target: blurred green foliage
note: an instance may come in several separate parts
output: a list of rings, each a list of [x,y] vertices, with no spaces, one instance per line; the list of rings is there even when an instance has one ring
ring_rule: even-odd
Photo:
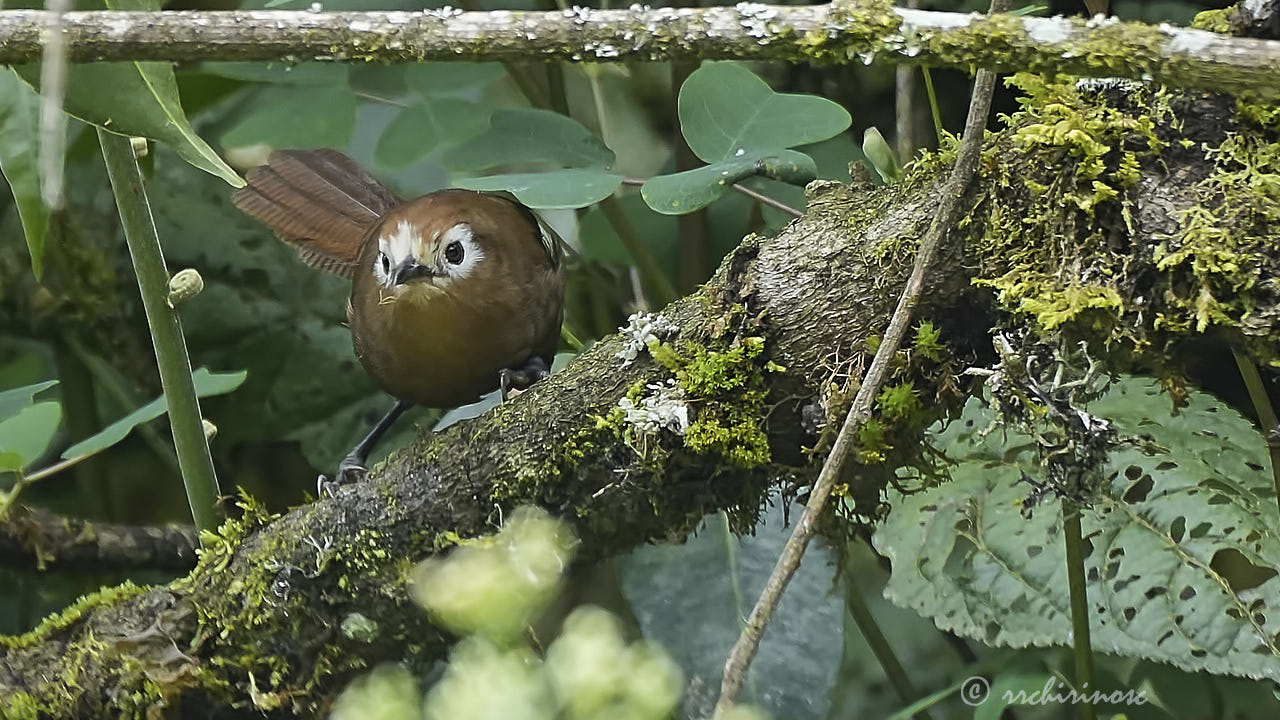
[[[812,176],[847,181],[850,163],[864,163],[891,181],[903,161],[880,133],[894,127],[892,67],[818,67],[705,63],[675,88],[670,64],[566,65],[551,72],[542,64],[436,63],[394,67],[210,62],[174,68],[164,62],[77,66],[70,79],[66,108],[74,117],[159,141],[145,160],[150,201],[170,269],[196,267],[205,279],[205,291],[181,307],[194,365],[247,374],[241,387],[201,404],[218,431],[212,446],[224,491],[240,486],[278,508],[299,502],[391,402],[367,378],[352,353],[345,321],[346,282],[307,269],[263,227],[232,208],[229,185],[276,147],[335,147],[348,152],[407,197],[450,186],[508,190],[540,209],[573,247],[565,327],[586,342],[614,331],[629,313],[655,303],[639,257],[683,292],[706,277],[687,278],[689,267],[713,268],[748,232],[774,232],[792,217],[728,189],[735,181],[801,211],[806,200],[796,182]],[[35,80],[35,67],[0,76],[0,165],[16,199],[0,200],[0,248],[0,472],[42,466],[160,395],[150,342],[93,132],[75,120],[68,127],[66,207],[51,213],[39,202],[35,96],[17,77]],[[811,556],[768,637],[749,695],[780,718],[881,717],[901,708],[846,612],[844,593],[862,593],[922,691],[936,691],[973,673],[969,651],[1010,685],[1052,678],[1071,664],[1062,650],[994,650],[940,635],[930,621],[879,598],[887,579],[871,552],[857,545]],[[723,657],[785,538],[780,511],[766,515],[754,538],[731,538],[715,517],[682,546],[641,549],[622,561],[622,586],[644,636],[663,643],[684,668],[683,713],[691,718],[711,709]],[[402,669],[380,668],[351,688],[335,716],[402,717],[418,712],[453,717],[478,680],[504,673],[510,688],[532,687],[567,717],[588,717],[647,676],[649,697],[670,694],[671,667],[600,614],[575,615],[545,659],[486,640],[462,646],[446,678],[424,697],[420,679]],[[22,499],[73,514],[139,524],[181,520],[188,514],[165,428],[144,424],[97,455],[27,490]],[[1122,657],[1102,659],[1100,676],[1114,687],[1148,687],[1158,702],[1129,714],[1134,718],[1271,717],[1277,705],[1264,686]],[[0,632],[18,632],[89,587],[120,579],[112,574],[40,576],[0,569],[0,580],[15,590],[0,597]],[[439,586],[452,590],[485,580],[499,603],[465,605],[469,612],[507,604],[507,638],[527,626],[528,613],[509,605],[530,596],[545,603],[548,587],[523,587],[509,555]],[[934,72],[945,128],[959,130],[969,87],[962,73]],[[1175,1],[1113,3],[1122,17],[1185,22],[1199,8]],[[440,420],[440,411],[416,410],[379,449],[384,454]],[[335,0],[323,9],[421,9],[406,0]],[[550,97],[563,92],[566,115],[531,103],[520,85]],[[972,717],[953,693],[929,710],[936,717]],[[935,137],[922,97],[913,123],[918,140]],[[253,0],[240,6],[303,9],[310,0]],[[541,2],[483,0],[476,9],[549,7]],[[659,666],[660,673],[619,678],[629,660]],[[344,632],[376,633],[377,619],[351,616]],[[984,10],[986,2],[930,3],[930,9]],[[1060,708],[1018,708],[1018,718],[1052,717]],[[887,399],[904,406],[920,401],[908,385]],[[236,2],[189,0],[183,8],[230,8]],[[597,204],[611,195],[624,224]],[[677,161],[685,142],[695,165]],[[449,412],[447,423],[478,410]]]

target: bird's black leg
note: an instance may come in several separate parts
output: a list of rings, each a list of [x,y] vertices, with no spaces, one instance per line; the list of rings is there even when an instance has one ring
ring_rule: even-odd
[[[341,485],[359,481],[368,472],[364,465],[369,455],[379,440],[404,412],[411,407],[411,403],[397,399],[392,407],[340,463],[337,472],[332,480],[324,475],[319,476],[317,483],[317,491],[320,496],[332,495],[334,490]]]
[[[504,368],[499,374],[502,402],[507,402],[511,390],[522,390],[526,389],[536,382],[549,376],[550,372],[546,361],[538,356],[530,356],[519,369]]]

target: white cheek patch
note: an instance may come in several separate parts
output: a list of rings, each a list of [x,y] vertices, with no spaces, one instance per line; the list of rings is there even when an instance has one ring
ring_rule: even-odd
[[[388,270],[397,266],[412,255],[414,248],[421,245],[422,240],[408,221],[400,220],[392,232],[379,236],[379,245],[380,253],[373,261],[373,273],[382,285],[389,287],[392,285]],[[384,266],[384,257],[388,260],[388,264]]]
[[[473,273],[478,265],[483,262],[486,256],[484,251],[476,241],[472,233],[470,226],[464,223],[460,223],[446,230],[440,238],[438,247],[444,259],[444,253],[451,243],[459,242],[463,250],[463,257],[461,262],[455,265],[445,260],[441,263],[451,280],[457,280],[467,277]]]

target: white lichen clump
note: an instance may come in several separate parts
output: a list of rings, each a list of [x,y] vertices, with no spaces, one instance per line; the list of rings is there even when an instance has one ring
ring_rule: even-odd
[[[648,349],[649,345],[666,339],[676,331],[676,326],[663,316],[646,313],[634,313],[628,319],[628,325],[621,330],[627,337],[627,345],[615,355],[622,361],[622,367],[629,366],[639,355],[643,351]]]
[[[639,405],[626,396],[619,400],[619,406],[625,413],[625,422],[645,431],[654,432],[661,429],[666,429],[679,435],[685,434],[689,426],[688,407],[685,401],[683,391],[676,383],[674,379],[669,379],[666,384],[650,384],[646,387],[653,393],[642,399]]]

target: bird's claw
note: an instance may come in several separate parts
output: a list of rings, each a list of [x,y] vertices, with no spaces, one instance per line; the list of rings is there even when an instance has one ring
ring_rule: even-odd
[[[532,357],[519,369],[504,368],[499,373],[501,396],[503,402],[515,397],[535,383],[549,376],[550,372],[546,364],[541,358]]]
[[[337,471],[332,478],[323,474],[319,475],[317,479],[317,497],[333,497],[337,489],[345,485],[356,483],[364,479],[368,472],[360,460],[348,457],[341,462]]]

